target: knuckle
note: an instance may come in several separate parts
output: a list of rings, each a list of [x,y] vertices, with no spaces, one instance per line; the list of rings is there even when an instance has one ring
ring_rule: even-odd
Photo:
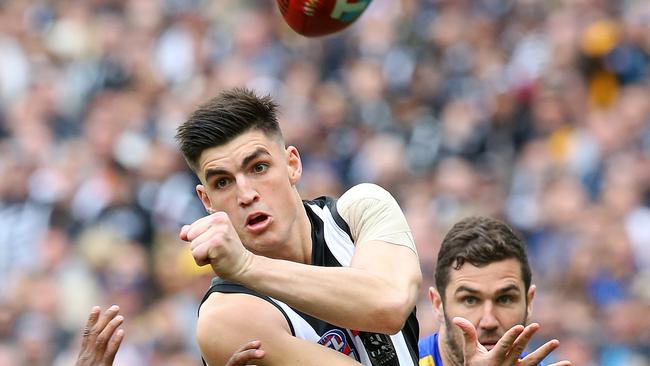
[[[221,211],[218,211],[209,216],[211,224],[212,223],[220,223],[224,221],[226,216],[225,217],[225,213]]]
[[[199,263],[203,260],[204,256],[197,252],[199,251],[195,250],[192,250],[192,255],[195,261],[195,262]]]
[[[222,235],[217,234],[217,235],[212,236],[208,241],[208,244],[212,247],[218,247],[222,245]]]
[[[97,346],[103,346],[107,341],[106,337],[103,335],[99,335],[97,338],[96,342],[95,342]]]

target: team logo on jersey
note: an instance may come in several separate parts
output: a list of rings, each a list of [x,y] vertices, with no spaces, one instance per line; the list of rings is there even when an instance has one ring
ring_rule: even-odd
[[[358,361],[359,361],[358,355],[354,348],[354,346],[347,338],[345,334],[342,330],[338,329],[331,329],[324,334],[320,339],[318,343],[332,349],[342,353]]]

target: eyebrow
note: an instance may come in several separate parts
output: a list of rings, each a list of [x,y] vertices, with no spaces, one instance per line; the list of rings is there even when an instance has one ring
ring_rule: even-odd
[[[259,158],[260,156],[265,155],[270,157],[271,156],[269,152],[265,149],[263,148],[257,148],[255,151],[244,158],[240,166],[242,170],[246,168],[251,162]]]
[[[518,286],[514,284],[511,284],[499,290],[498,289],[497,294],[500,294],[510,292],[515,292],[519,293],[520,291],[519,287]]]
[[[261,156],[265,155],[271,157],[270,153],[264,148],[258,148],[250,154],[245,157],[240,165],[240,167],[243,171],[251,162],[257,159]],[[224,175],[230,174],[230,172],[223,168],[218,167],[216,168],[210,168],[206,170],[205,175],[205,179],[207,183],[211,178],[215,176]]]
[[[476,294],[480,292],[480,291],[477,290],[466,286],[461,286],[456,289],[455,293],[464,292],[468,292],[474,294]]]
[[[515,284],[511,284],[507,286],[496,291],[497,294],[501,294],[513,291],[518,292],[520,292],[520,290]],[[458,287],[455,292],[456,294],[462,292],[467,292],[473,294],[479,294],[480,292],[479,290],[466,286],[462,286]]]

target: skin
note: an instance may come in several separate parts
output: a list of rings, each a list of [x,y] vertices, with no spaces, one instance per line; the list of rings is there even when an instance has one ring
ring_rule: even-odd
[[[124,330],[119,328],[123,323],[124,319],[122,315],[119,315],[119,306],[113,305],[102,314],[99,306],[96,306],[92,309],[83,333],[82,344],[75,366],[109,366],[113,364],[117,352],[124,337]],[[261,341],[253,340],[240,347],[226,362],[224,366],[243,366],[249,364],[249,362],[263,358],[265,354],[264,350],[260,349],[261,345]]]
[[[254,130],[240,135],[225,145],[205,150],[199,160],[197,194],[210,214],[181,229],[180,238],[188,242],[198,265],[210,264],[216,274],[267,294],[318,318],[343,327],[385,333],[397,333],[414,305],[421,278],[417,256],[410,248],[374,240],[359,242],[350,267],[340,268],[308,266],[311,256],[311,226],[296,187],[302,171],[299,154],[295,147],[284,147],[281,141]],[[354,360],[328,348],[292,336],[286,320],[272,305],[253,296],[215,293],[211,295],[200,309],[197,337],[202,352],[209,364],[234,366],[257,360],[259,365],[359,365]],[[90,329],[97,323],[102,343],[90,341],[84,345],[78,365],[110,365],[123,336],[123,330],[115,331],[116,309],[112,308],[106,317],[99,318],[97,309],[91,314]],[[256,326],[250,327],[250,314],[255,314]],[[246,346],[251,338],[260,341]],[[259,349],[260,342],[266,345],[264,350]],[[331,280],[323,284],[323,277]],[[340,283],[349,284],[341,289]]]
[[[399,331],[415,303],[421,277],[417,253],[406,247],[375,240],[358,242],[350,267],[331,267],[309,266],[311,255],[311,226],[296,185],[302,172],[300,157],[294,146],[284,147],[280,140],[251,129],[223,145],[204,150],[199,159],[197,175],[201,181],[196,190],[209,215],[183,227],[179,237],[189,243],[195,260],[199,265],[210,264],[217,275],[263,293],[315,317],[341,327],[392,334]],[[356,364],[334,351],[291,336],[286,320],[274,306],[253,296],[212,293],[201,309],[198,325],[198,338],[202,353],[210,364],[220,365],[244,343],[251,339],[259,339],[265,346],[265,356],[259,364],[297,365],[309,358],[311,364],[333,365]],[[250,314],[255,314],[255,327],[250,327]]]
[[[100,307],[96,306],[92,309],[83,333],[82,344],[78,358],[75,364],[77,366],[108,366],[112,365],[116,354],[123,339],[124,335],[124,330],[119,328],[125,318],[119,314],[119,306],[113,305],[102,314]]]
[[[521,272],[521,266],[516,259],[512,258],[477,267],[467,262],[458,270],[450,269],[450,280],[444,291],[444,300],[435,288],[429,288],[429,295],[433,305],[441,320],[441,327],[439,333],[441,357],[445,365],[471,365],[475,366],[500,365],[514,365],[531,366],[537,364],[560,344],[557,340],[552,340],[530,354],[522,360],[517,359],[535,332],[539,329],[539,325],[535,323],[525,326],[528,316],[532,311],[532,302],[537,288],[533,285],[526,291]],[[550,366],[558,366],[571,365],[567,360]]]
[[[537,322],[523,327],[532,309],[535,285],[525,292],[519,263],[514,258],[479,267],[466,264],[459,270],[452,270],[444,301],[435,289],[430,289],[431,302],[444,321],[440,331],[442,357],[445,365],[489,366],[524,365],[536,365],[560,345],[557,340],[550,341],[520,360],[519,357],[538,328]],[[224,364],[228,366],[244,365],[257,360],[258,365],[293,364],[353,365],[358,364],[328,349],[297,339],[290,335],[287,324],[279,313],[271,310],[265,302],[253,297],[239,294],[234,295],[216,294],[207,300],[215,306],[202,307],[201,318],[208,320],[199,323],[199,342],[210,364]],[[110,365],[124,333],[120,330],[116,331],[123,318],[116,315],[120,308],[113,306],[99,319],[99,307],[93,309],[84,334],[84,341],[77,365]],[[238,332],[217,332],[216,337],[223,337],[222,341],[214,342],[214,327],[225,329],[241,327],[242,317],[254,312],[264,326],[251,332],[251,327],[239,328]],[[241,335],[262,339],[245,343],[234,336]],[[275,351],[268,358],[261,348],[262,342]],[[549,366],[570,366],[570,362],[562,361]],[[231,355],[228,360],[223,360],[224,355]]]
[[[302,169],[299,153],[295,147],[290,146],[285,149],[280,141],[268,137],[260,131],[250,131],[223,145],[205,150],[200,156],[198,176],[202,183],[196,189],[198,195],[208,212],[222,212],[226,214],[241,242],[246,243],[246,248],[252,252],[266,257],[284,259],[304,263],[309,263],[311,250],[310,224],[295,186],[301,175]],[[247,224],[247,217],[252,214],[264,214],[269,217],[262,226],[253,227]]]

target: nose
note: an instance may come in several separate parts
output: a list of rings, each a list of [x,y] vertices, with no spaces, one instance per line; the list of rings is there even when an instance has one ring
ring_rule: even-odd
[[[242,179],[237,179],[238,192],[237,195],[238,204],[242,207],[246,207],[253,203],[259,199],[259,194],[255,188],[244,178]]]
[[[499,323],[494,313],[494,307],[492,301],[486,301],[483,306],[483,310],[481,318],[479,322],[478,327],[484,331],[493,331],[497,329],[499,325]]]

